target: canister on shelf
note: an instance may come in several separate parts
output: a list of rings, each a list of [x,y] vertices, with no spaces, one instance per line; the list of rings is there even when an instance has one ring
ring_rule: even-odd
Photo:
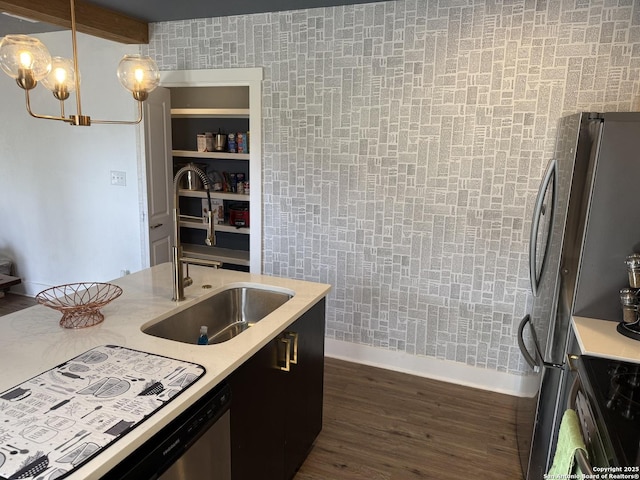
[[[628,324],[635,323],[638,319],[638,301],[637,290],[628,288],[624,288],[620,290],[620,301],[622,306],[623,314],[623,322]]]
[[[205,133],[200,133],[202,134],[197,134],[197,151],[200,152],[206,152],[207,150],[206,135]]]
[[[625,262],[627,266],[630,287],[635,288],[640,288],[640,254],[634,253],[627,257]]]
[[[205,138],[206,152],[213,152],[214,150],[213,133],[211,132],[205,132]]]

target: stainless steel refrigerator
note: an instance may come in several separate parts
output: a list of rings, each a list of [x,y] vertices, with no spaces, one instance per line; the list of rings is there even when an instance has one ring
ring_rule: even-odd
[[[619,289],[629,286],[625,258],[633,252],[640,252],[640,119],[640,113],[579,113],[559,120],[554,158],[549,162],[538,193],[533,214],[529,251],[529,265],[533,302],[530,313],[523,318],[518,328],[518,341],[537,389],[535,396],[523,397],[519,400],[516,423],[523,475],[526,480],[541,480],[552,463],[560,420],[564,412],[563,393],[565,388],[567,344],[570,338],[571,316],[575,315],[619,322],[622,318]]]

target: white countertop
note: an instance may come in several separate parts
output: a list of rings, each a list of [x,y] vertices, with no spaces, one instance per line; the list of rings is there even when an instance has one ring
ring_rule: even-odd
[[[123,288],[123,295],[101,309],[106,321],[98,325],[78,330],[60,328],[58,324],[61,314],[49,308],[38,305],[0,318],[0,364],[3,368],[0,377],[0,392],[7,390],[96,346],[110,344],[117,345],[200,364],[206,368],[206,374],[156,414],[125,435],[67,478],[71,480],[98,479],[227,376],[281,331],[296,320],[330,291],[330,285],[202,267],[190,266],[190,274],[194,281],[193,285],[185,289],[186,300],[178,303],[172,301],[171,265],[167,263],[111,281]],[[224,343],[205,346],[192,345],[162,339],[141,333],[141,326],[164,318],[226,288],[248,285],[293,293],[293,298],[242,334]],[[204,290],[201,285],[211,285]]]
[[[617,332],[617,328],[618,322],[582,317],[573,317],[572,321],[574,329],[582,354],[587,355],[637,363],[640,363],[640,341],[629,338]]]

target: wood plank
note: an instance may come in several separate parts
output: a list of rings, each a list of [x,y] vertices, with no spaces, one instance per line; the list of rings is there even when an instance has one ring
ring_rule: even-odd
[[[149,34],[148,23],[99,6],[78,0],[76,0],[76,17],[77,31],[98,37],[126,44],[149,44]],[[71,25],[70,14],[70,4],[68,0],[0,0],[0,11],[4,11],[12,14],[55,25],[70,29]]]
[[[353,479],[380,480],[430,479],[453,480],[472,477],[511,480],[522,478],[517,449],[515,429],[515,401],[514,397],[328,358],[325,362],[324,426],[309,456],[296,475],[295,480],[349,480]]]

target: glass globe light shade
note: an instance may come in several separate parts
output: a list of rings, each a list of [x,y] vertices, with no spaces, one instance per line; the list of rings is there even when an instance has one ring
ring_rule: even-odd
[[[135,55],[125,55],[120,62],[117,71],[117,75],[120,82],[127,90],[131,91],[136,100],[143,101],[148,97],[148,93],[155,89],[159,82],[160,76],[158,68],[154,60],[147,56]]]
[[[42,84],[53,93],[54,96],[60,100],[65,100],[71,92],[75,91],[75,78],[76,74],[72,60],[59,57],[53,57],[51,63],[52,67],[50,73],[42,80]]]
[[[0,66],[4,72],[16,80],[22,88],[29,89],[35,87],[36,83],[47,75],[51,68],[51,57],[48,50],[44,44],[36,38],[23,35],[7,35],[0,42]]]

